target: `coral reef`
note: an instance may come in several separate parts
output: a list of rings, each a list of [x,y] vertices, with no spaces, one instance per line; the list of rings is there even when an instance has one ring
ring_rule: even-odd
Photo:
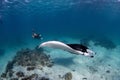
[[[50,55],[46,55],[46,53],[42,50],[44,49],[38,49],[38,47],[36,47],[36,48],[32,50],[27,48],[28,49],[21,49],[21,50],[17,52],[12,61],[9,61],[7,65],[6,64],[6,68],[5,71],[1,74],[0,79],[1,80],[72,80],[73,76],[71,72],[67,72],[66,74],[66,72],[62,73],[58,72],[55,71],[56,68],[54,66],[53,68],[54,64],[51,58],[50,59]]]
[[[6,67],[5,72],[1,75],[0,80],[7,80],[5,79],[14,80],[33,80],[31,79],[36,80],[48,80],[50,79],[43,76],[39,76],[38,74],[34,73],[32,73],[33,70],[33,72],[38,69],[42,70],[41,68],[46,66],[47,67],[52,67],[53,65],[53,63],[51,59],[50,60],[50,56],[46,55],[43,51],[44,50],[37,49],[37,46],[36,48],[32,50],[27,48],[28,49],[23,49],[17,52],[15,57],[14,57],[12,61],[9,61]],[[29,74],[26,73],[31,73]]]
[[[64,75],[65,79],[66,80],[72,80],[72,74],[73,73],[69,72]]]

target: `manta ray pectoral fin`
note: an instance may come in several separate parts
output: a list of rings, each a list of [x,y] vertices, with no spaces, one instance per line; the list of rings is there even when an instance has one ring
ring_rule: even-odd
[[[61,49],[65,51],[70,52],[70,53],[80,55],[80,54],[86,56],[92,56],[93,58],[94,52],[91,50],[90,50],[85,46],[78,44],[66,44],[59,41],[48,41],[46,42],[45,42],[39,45],[39,48],[44,47],[49,47],[54,48]]]

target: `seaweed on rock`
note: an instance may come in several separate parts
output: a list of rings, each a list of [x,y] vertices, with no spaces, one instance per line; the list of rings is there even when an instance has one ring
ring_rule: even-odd
[[[13,61],[15,61],[15,65],[29,66],[36,66],[38,63],[42,65],[43,66],[47,66],[51,65],[50,61],[50,57],[48,56],[43,52],[36,49],[32,50],[28,49],[24,49],[22,50],[17,52],[17,54],[14,59]],[[21,60],[21,58],[22,58],[22,59]]]
[[[65,80],[72,80],[72,73],[70,72],[66,73],[64,76]]]

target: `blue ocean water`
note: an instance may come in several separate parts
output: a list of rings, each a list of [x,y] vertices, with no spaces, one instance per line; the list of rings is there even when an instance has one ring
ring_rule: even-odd
[[[26,47],[32,47],[28,45],[34,45],[34,47],[42,42],[50,40],[60,40],[64,42],[73,43],[77,42],[80,43],[81,39],[86,45],[89,40],[96,41],[100,41],[95,45],[102,45],[102,47],[111,48],[109,49],[116,47],[114,46],[119,46],[120,42],[120,5],[120,1],[118,0],[0,0],[0,46],[0,55],[1,61],[3,61],[1,57],[8,55],[10,55],[9,50],[12,48],[16,50],[16,48],[20,47],[21,48],[25,46]],[[34,30],[39,33],[43,36],[43,40],[36,40],[32,39],[32,31]],[[58,58],[55,62],[59,63],[57,64],[62,64],[62,63],[63,58],[62,60]],[[68,37],[72,39],[76,39],[76,41],[73,40],[73,41],[65,37]],[[120,64],[120,63],[119,59],[116,64]],[[113,80],[119,80],[119,76],[117,79],[110,79]],[[71,61],[72,58],[69,58],[68,61]],[[99,50],[99,48],[95,49],[95,51]],[[119,55],[116,53],[115,56]],[[120,50],[115,51],[117,52],[118,51]],[[63,64],[67,64],[65,63],[63,63]],[[108,54],[110,53],[105,53]],[[8,49],[8,53],[7,52]]]
[[[52,1],[44,0],[46,1],[38,0],[34,1],[34,0],[27,1],[21,0],[5,0],[7,1],[1,0],[0,5],[1,3],[0,10],[0,24],[1,30],[0,28],[0,33],[5,35],[1,35],[3,38],[4,36],[6,37],[1,39],[4,39],[9,38],[6,40],[9,40],[12,36],[12,39],[17,37],[16,36],[18,35],[22,37],[23,36],[28,36],[32,30],[33,29],[38,30],[39,32],[48,34],[49,33],[53,34],[57,32],[61,33],[62,34],[77,34],[75,35],[84,34],[88,35],[91,34],[101,34],[101,36],[105,34],[106,36],[106,34],[110,36],[119,36],[120,28],[119,30],[120,22],[119,24],[120,19],[119,12],[120,14],[119,7],[119,1],[107,1],[101,0],[103,1],[99,1],[85,0],[87,1],[79,0],[68,0],[62,1],[64,0],[58,1],[54,0]]]

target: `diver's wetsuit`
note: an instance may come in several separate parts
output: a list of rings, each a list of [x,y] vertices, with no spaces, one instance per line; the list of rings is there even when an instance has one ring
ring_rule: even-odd
[[[41,38],[40,34],[36,34],[36,33],[31,36],[35,39],[40,39]]]

